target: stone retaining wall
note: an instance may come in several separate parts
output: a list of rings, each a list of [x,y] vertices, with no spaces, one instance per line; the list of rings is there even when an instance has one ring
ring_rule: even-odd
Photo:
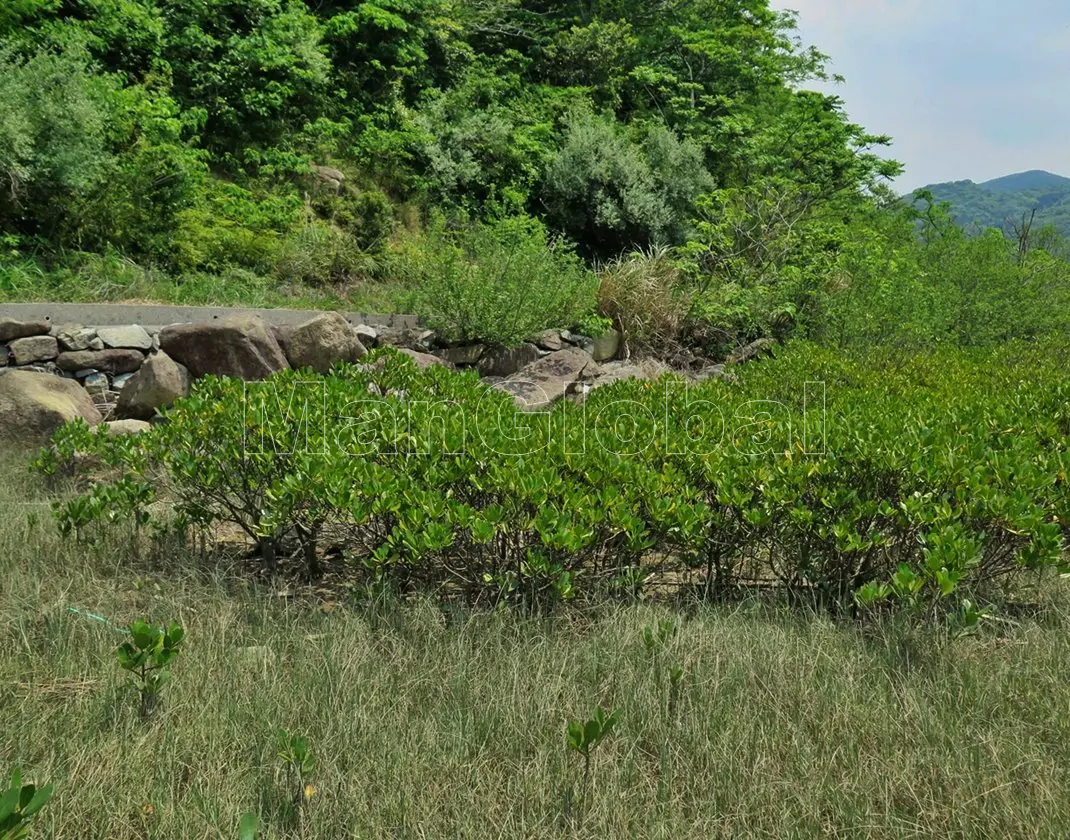
[[[259,311],[195,310],[197,320],[179,324],[85,324],[108,313],[90,306],[75,308],[83,317],[80,323],[57,323],[56,316],[68,316],[73,310],[53,305],[0,306],[0,440],[41,443],[63,422],[80,416],[92,425],[106,421],[117,434],[141,430],[164,408],[188,393],[192,381],[206,375],[229,376],[255,382],[290,366],[325,373],[338,362],[358,362],[371,348],[390,345],[411,356],[420,366],[437,365],[474,369],[492,386],[510,393],[522,408],[540,409],[565,396],[582,399],[592,388],[633,377],[654,378],[669,369],[655,362],[640,364],[612,361],[620,346],[614,334],[594,339],[553,329],[514,348],[478,344],[450,345],[441,343],[412,316],[372,316],[368,322],[336,312],[315,313],[269,310],[270,320]],[[183,311],[168,307],[149,307],[138,311],[152,318]],[[4,315],[13,310],[42,317],[26,319]],[[703,372],[706,376],[723,374],[723,367]]]
[[[80,384],[104,419],[149,419],[160,408],[187,392],[190,380],[209,374],[232,376],[250,380],[262,379],[285,367],[309,367],[325,373],[337,361],[355,361],[381,342],[407,348],[428,341],[430,334],[419,329],[415,318],[399,316],[400,327],[387,324],[354,324],[339,313],[304,314],[296,325],[290,312],[270,323],[257,314],[229,312],[220,319],[209,309],[198,321],[165,326],[132,324],[97,326],[40,319],[23,320],[0,316],[0,372],[18,371],[59,377]],[[52,309],[54,315],[65,311]]]

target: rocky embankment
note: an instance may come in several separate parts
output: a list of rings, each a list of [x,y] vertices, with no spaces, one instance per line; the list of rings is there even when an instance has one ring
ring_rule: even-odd
[[[229,376],[256,382],[290,366],[325,373],[337,362],[359,362],[373,347],[390,346],[412,357],[417,364],[474,369],[489,385],[511,393],[522,408],[538,410],[562,398],[581,399],[592,389],[628,378],[654,378],[670,370],[655,360],[636,362],[614,360],[619,345],[612,334],[595,339],[557,330],[548,331],[519,346],[507,348],[477,344],[443,346],[432,331],[409,326],[389,326],[354,323],[338,312],[323,312],[293,326],[270,324],[256,314],[238,313],[204,323],[182,323],[159,328],[134,325],[100,327],[0,318],[0,441],[28,444],[43,443],[62,422],[81,417],[91,425],[106,424],[110,433],[125,434],[145,430],[160,410],[187,394],[193,381],[205,375]],[[711,366],[697,377],[726,376],[724,366]]]

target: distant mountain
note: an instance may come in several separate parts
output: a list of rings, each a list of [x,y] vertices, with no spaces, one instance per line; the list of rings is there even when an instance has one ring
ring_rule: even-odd
[[[1070,237],[1070,179],[1044,171],[1032,170],[991,180],[979,184],[969,180],[934,184],[922,188],[930,191],[938,201],[950,203],[957,223],[969,227],[993,227],[1010,231],[1013,224],[1018,224],[1035,209],[1034,230],[1050,223],[1064,234]]]

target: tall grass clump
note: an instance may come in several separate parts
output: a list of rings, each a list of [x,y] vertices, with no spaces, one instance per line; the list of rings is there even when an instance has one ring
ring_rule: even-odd
[[[375,256],[361,247],[356,239],[343,230],[322,222],[312,221],[304,224],[280,242],[275,264],[275,272],[280,280],[292,283],[303,283],[312,286],[339,284],[374,273],[378,264]]]
[[[599,272],[599,311],[614,321],[624,340],[628,351],[670,355],[680,349],[684,324],[692,304],[692,295],[686,287],[670,249],[654,247],[647,251],[635,252],[610,263]]]

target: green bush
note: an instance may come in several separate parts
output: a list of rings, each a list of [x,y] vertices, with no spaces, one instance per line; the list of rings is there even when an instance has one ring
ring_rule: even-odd
[[[1013,339],[1032,339],[1052,333],[1070,334],[1070,264],[1042,247],[1022,255],[1017,244],[995,229],[971,236],[954,224],[946,207],[928,207],[919,221],[915,212],[905,208],[892,212],[871,212],[852,220],[850,232],[829,275],[827,294],[823,297],[824,337],[841,344],[894,343],[903,346],[954,344],[962,346],[991,346]]]
[[[382,191],[375,189],[359,189],[346,186],[338,195],[321,188],[311,200],[311,205],[318,216],[332,223],[349,235],[361,249],[371,252],[378,252],[384,247],[394,227],[394,217],[389,199]]]
[[[140,702],[139,708],[141,719],[148,719],[154,712],[159,702],[163,689],[170,680],[170,668],[179,653],[179,649],[185,637],[185,630],[175,621],[166,626],[155,626],[143,620],[136,620],[128,627],[130,639],[116,649],[115,656],[121,668],[131,674],[139,694]]]
[[[583,408],[564,401],[548,417],[518,411],[510,396],[485,387],[473,374],[427,369],[389,350],[315,380],[289,370],[256,387],[232,380],[204,379],[166,414],[168,422],[135,439],[110,438],[78,423],[63,429],[38,464],[46,472],[91,455],[111,477],[56,508],[61,524],[87,533],[99,523],[136,521],[157,498],[169,500],[178,519],[208,534],[224,522],[243,530],[272,574],[294,562],[310,577],[321,573],[324,547],[337,546],[349,557],[350,572],[374,587],[444,586],[473,598],[506,599],[541,607],[607,592],[639,594],[664,574],[709,597],[773,587],[834,610],[872,609],[890,599],[939,615],[959,615],[960,598],[977,605],[1021,571],[1062,566],[1070,503],[1067,484],[1070,387],[1056,347],[1017,345],[989,355],[947,351],[930,357],[868,352],[846,359],[809,345],[796,345],[769,362],[749,368],[740,386],[713,381],[689,389],[681,379],[625,382],[593,391]]]
[[[407,239],[398,255],[397,270],[411,290],[407,306],[448,341],[480,341],[514,346],[545,329],[570,325],[594,309],[596,279],[564,241],[552,239],[540,223],[524,216],[452,231],[438,221],[422,237]]]
[[[4,42],[0,42],[0,220],[6,227],[17,222],[25,226],[27,215],[32,223],[52,222],[61,217],[59,203],[73,195],[85,194],[103,181],[113,161],[107,133],[115,104],[115,84],[109,79],[95,74],[86,46],[75,39],[63,50],[39,49],[27,58]]]
[[[20,770],[16,768],[12,773],[9,785],[6,789],[0,789],[0,840],[22,840],[30,836],[32,818],[48,803],[52,796],[53,788],[51,784],[38,788],[32,784],[22,785]]]

